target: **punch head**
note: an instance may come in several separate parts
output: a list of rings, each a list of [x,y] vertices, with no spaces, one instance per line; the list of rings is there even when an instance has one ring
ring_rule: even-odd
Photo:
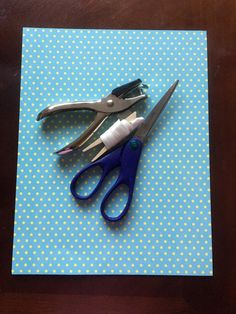
[[[120,86],[112,90],[112,94],[119,98],[126,98],[128,94],[130,96],[129,94],[133,93],[134,96],[136,96],[144,93],[142,89],[147,89],[148,87],[148,86],[142,83],[141,79],[138,79],[136,80]]]
[[[112,94],[116,96],[117,97],[121,98],[122,97],[126,94],[128,93],[142,84],[142,83],[141,79],[137,79],[137,80],[127,83],[116,88],[112,90]]]

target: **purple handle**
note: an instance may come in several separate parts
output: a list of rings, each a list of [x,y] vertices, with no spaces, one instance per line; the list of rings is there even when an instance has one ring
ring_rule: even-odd
[[[131,204],[134,187],[137,169],[138,164],[140,157],[142,149],[142,142],[138,138],[134,137],[126,143],[122,152],[121,159],[120,164],[121,162],[120,174],[113,186],[109,190],[106,194],[101,204],[101,212],[103,217],[107,220],[112,222],[117,221],[123,218],[127,212]],[[114,217],[107,215],[105,211],[106,205],[111,195],[122,183],[127,186],[129,190],[128,193],[128,197],[127,202],[122,212],[118,216]]]
[[[97,191],[108,173],[115,168],[120,165],[120,158],[122,150],[122,147],[118,147],[118,148],[102,158],[100,160],[90,163],[80,170],[75,176],[72,180],[71,183],[70,187],[72,195],[77,199],[81,200],[85,200],[91,198]],[[79,195],[76,191],[76,185],[81,175],[83,174],[90,169],[93,168],[97,167],[98,165],[102,170],[102,174],[96,186],[90,194],[86,195]]]

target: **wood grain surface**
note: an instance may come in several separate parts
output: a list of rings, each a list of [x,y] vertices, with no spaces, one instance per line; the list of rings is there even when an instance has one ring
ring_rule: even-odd
[[[236,0],[231,0],[135,0],[122,0],[118,1],[106,0],[43,0],[39,1],[27,0],[0,0],[0,125],[1,152],[0,201],[0,313],[161,313],[236,313],[236,168],[236,56]],[[20,80],[21,36],[23,26],[43,27],[136,29],[153,29],[208,30],[210,136],[212,208],[214,264],[214,277],[206,277],[110,276],[11,276],[11,269],[15,192],[18,124]]]

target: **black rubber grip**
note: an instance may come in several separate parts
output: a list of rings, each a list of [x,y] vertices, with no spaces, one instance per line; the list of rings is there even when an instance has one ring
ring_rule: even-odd
[[[137,87],[142,83],[141,79],[137,79],[137,80],[130,82],[126,84],[120,86],[112,90],[112,94],[118,97],[119,97],[126,94],[132,90]]]

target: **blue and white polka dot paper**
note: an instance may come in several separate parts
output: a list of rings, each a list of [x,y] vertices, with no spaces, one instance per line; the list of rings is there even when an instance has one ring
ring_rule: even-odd
[[[113,274],[188,275],[212,275],[211,227],[209,165],[208,123],[207,64],[206,32],[200,31],[83,30],[24,28],[23,35],[22,70],[18,158],[13,260],[12,274]],[[74,139],[89,125],[95,115],[87,111],[61,113],[36,123],[37,113],[50,104],[80,100],[97,99],[106,95],[115,87],[140,77],[144,83],[149,85],[147,102],[139,108],[145,116],[174,81],[179,78],[180,82],[167,108],[151,133],[143,151],[138,170],[132,205],[128,214],[122,221],[115,224],[106,223],[100,213],[100,203],[105,192],[115,176],[111,177],[97,195],[89,202],[76,202],[71,195],[69,187],[71,180],[80,168],[90,161],[95,151],[85,154],[78,152],[62,159],[52,153]],[[123,201],[122,196],[113,199],[114,209]]]

